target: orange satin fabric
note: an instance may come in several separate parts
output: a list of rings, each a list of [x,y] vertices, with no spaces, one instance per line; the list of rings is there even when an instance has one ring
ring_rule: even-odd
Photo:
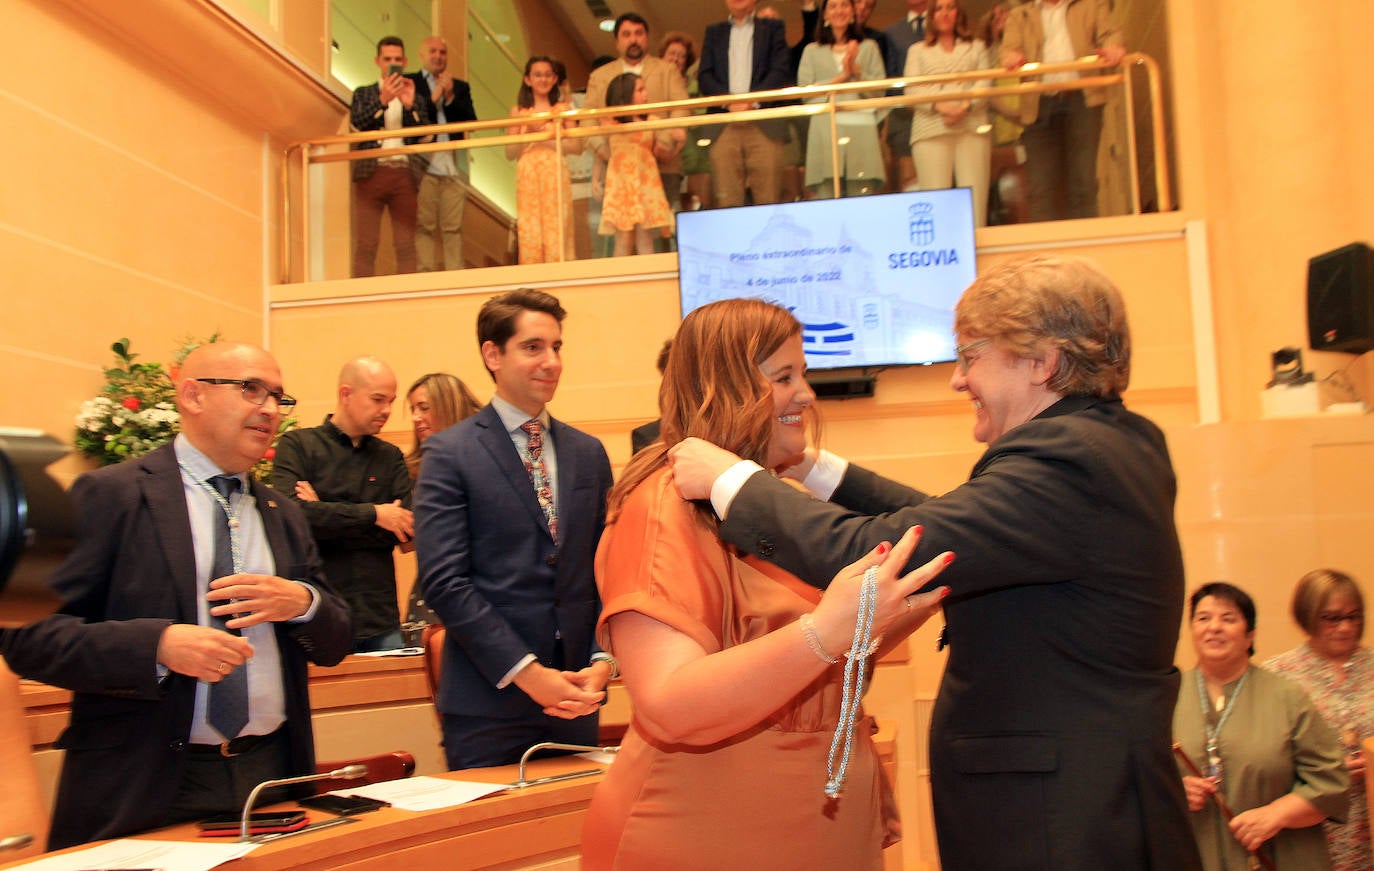
[[[886,786],[870,736],[870,719],[860,719],[845,788],[837,801],[825,798],[826,759],[840,707],[842,666],[837,664],[766,720],[728,741],[702,747],[660,745],[642,733],[633,718],[621,752],[592,800],[583,834],[583,869],[653,869],[657,871],[718,871],[725,868],[880,868]],[[821,593],[774,566],[736,556],[675,492],[666,469],[633,491],[615,522],[606,528],[598,550],[596,570],[604,606],[597,636],[603,647],[616,654],[607,620],[618,613],[633,611],[650,616],[693,638],[709,653],[747,642],[787,625],[815,607]]]

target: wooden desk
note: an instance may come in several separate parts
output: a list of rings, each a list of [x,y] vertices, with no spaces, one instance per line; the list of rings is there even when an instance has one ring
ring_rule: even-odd
[[[592,795],[603,774],[505,792],[452,808],[418,813],[386,808],[357,817],[358,822],[289,837],[263,845],[232,865],[233,871],[264,871],[344,869],[348,871],[475,871],[479,869],[573,871],[579,866],[581,826]],[[577,757],[534,760],[527,768],[528,778],[602,767]],[[494,783],[511,783],[518,778],[518,766],[503,766],[434,776]],[[875,740],[883,767],[891,774],[895,751],[895,725],[882,722]],[[200,840],[195,825],[181,825],[135,837],[168,840]],[[312,823],[330,816],[310,810]],[[275,808],[294,809],[295,803],[282,803]]]

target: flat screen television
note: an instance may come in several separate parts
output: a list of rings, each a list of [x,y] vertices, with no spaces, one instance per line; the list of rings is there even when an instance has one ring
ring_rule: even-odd
[[[808,366],[813,370],[929,364],[955,360],[952,328],[954,304],[976,275],[972,197],[969,189],[955,188],[679,213],[677,229],[681,314],[710,302],[726,298],[761,297],[790,309],[801,323]]]

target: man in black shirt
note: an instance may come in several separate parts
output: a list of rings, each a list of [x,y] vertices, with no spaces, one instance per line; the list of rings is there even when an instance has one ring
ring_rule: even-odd
[[[411,481],[400,449],[375,437],[388,421],[397,393],[397,380],[391,368],[377,358],[361,357],[348,362],[340,372],[336,410],[318,427],[293,430],[283,435],[277,446],[271,484],[282,493],[291,494],[304,510],[324,561],[325,575],[353,611],[354,653],[402,647],[392,548],[412,539]]]

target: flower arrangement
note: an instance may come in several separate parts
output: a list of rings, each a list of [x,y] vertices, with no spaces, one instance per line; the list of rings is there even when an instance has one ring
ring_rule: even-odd
[[[188,339],[177,352],[170,370],[159,363],[136,363],[137,354],[131,353],[129,338],[122,338],[110,346],[116,358],[115,365],[104,370],[106,382],[97,396],[84,402],[76,418],[74,445],[79,452],[103,466],[142,456],[170,441],[180,430],[180,418],[175,406],[176,379],[182,362],[188,354],[203,342]],[[271,447],[250,472],[256,479],[268,481],[276,448]],[[277,437],[296,425],[296,418],[283,416],[278,427]],[[215,342],[219,337],[215,333],[206,342]]]

